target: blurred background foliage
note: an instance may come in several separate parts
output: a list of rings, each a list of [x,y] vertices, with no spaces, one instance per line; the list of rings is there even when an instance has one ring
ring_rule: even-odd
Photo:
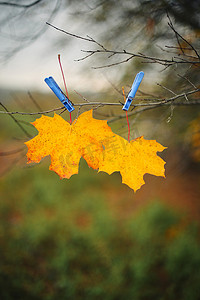
[[[114,204],[106,194],[106,190],[115,189],[119,194],[120,190],[118,182],[117,174],[108,179],[106,174],[96,175],[82,163],[79,177],[72,177],[70,182],[55,180],[55,174],[48,171],[46,164],[35,168],[13,171],[3,180],[2,191],[0,226],[0,245],[1,251],[0,274],[0,299],[103,299],[193,299],[199,299],[200,291],[199,281],[200,275],[200,246],[199,223],[188,218],[187,214],[177,213],[158,199],[147,205],[143,204],[136,213],[134,206],[134,195],[131,200],[126,198],[126,192],[121,198],[121,204],[132,200],[132,208],[127,215],[122,210],[116,213],[115,208],[120,205],[118,199]]]
[[[19,299],[41,300],[74,299],[87,299],[182,300],[200,300],[200,201],[200,190],[199,153],[200,145],[198,107],[171,107],[143,112],[131,118],[132,139],[144,134],[146,139],[156,139],[168,148],[161,156],[167,161],[166,170],[166,179],[145,175],[146,184],[135,194],[126,186],[121,184],[121,178],[117,172],[109,176],[103,173],[98,174],[81,161],[80,172],[69,180],[60,181],[57,175],[48,170],[49,158],[45,159],[37,166],[26,166],[26,147],[22,144],[28,138],[19,127],[20,123],[32,137],[38,132],[28,123],[34,120],[36,116],[15,116],[18,121],[18,125],[7,115],[1,116],[0,123],[1,128],[0,137],[1,146],[0,159],[1,164],[0,239],[0,299],[6,300]],[[5,47],[1,54],[3,59],[9,59],[20,50],[29,45],[48,29],[39,21],[42,14],[49,22],[70,8],[72,20],[81,22],[83,28],[94,27],[102,43],[115,49],[125,49],[144,52],[148,54],[168,56],[169,53],[157,47],[158,43],[162,49],[165,45],[177,46],[177,39],[167,25],[167,10],[174,23],[175,28],[199,50],[199,1],[192,0],[188,1],[135,1],[78,1],[39,1],[37,5],[26,8],[8,6],[7,14],[1,14],[1,26],[14,27],[18,36],[10,36],[10,44],[2,43]],[[56,106],[55,97],[35,92],[31,93],[38,104],[36,106],[26,92],[0,93],[8,110],[26,111],[31,112],[48,109]],[[199,68],[178,66],[160,73],[161,83],[177,93],[192,88],[191,82],[199,87]],[[122,83],[128,86],[132,83],[133,72],[145,68],[146,72],[153,71],[152,77],[161,70],[151,64],[144,65],[141,61],[136,60],[109,72],[118,74],[117,87],[121,88]],[[116,92],[113,87],[98,94],[89,90],[85,96],[98,101],[100,99],[112,100]],[[146,92],[163,97],[170,95],[168,91],[149,83],[142,88],[140,96]],[[114,109],[100,108],[95,111],[95,117],[101,119],[121,112],[121,107]],[[125,120],[109,124],[116,133],[127,136],[127,129]],[[58,35],[61,47],[70,47],[69,38]],[[97,57],[90,63],[101,64],[106,57]],[[63,29],[67,27],[68,18],[63,18]],[[81,102],[77,95],[73,94],[74,101]],[[17,1],[24,4],[28,1]],[[179,50],[173,49],[177,55]]]

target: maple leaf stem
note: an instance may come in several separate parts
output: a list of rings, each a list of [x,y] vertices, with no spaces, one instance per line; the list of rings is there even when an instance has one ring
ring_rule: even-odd
[[[65,78],[64,73],[61,62],[60,54],[58,54],[58,59],[62,75],[65,88],[66,93],[68,98],[69,98],[67,87]],[[72,121],[71,112],[69,113],[70,117],[70,124],[72,124]]]
[[[126,112],[126,117],[128,128],[128,142],[130,142],[130,126],[128,116],[127,110]],[[124,87],[122,87],[122,90],[124,98],[124,102],[126,102],[125,92],[124,91]]]
[[[126,117],[128,128],[128,142],[130,142],[130,126],[128,116],[127,110],[126,112]]]

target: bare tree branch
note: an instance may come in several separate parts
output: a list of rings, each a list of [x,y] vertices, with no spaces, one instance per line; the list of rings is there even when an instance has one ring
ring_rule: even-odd
[[[200,92],[200,89],[197,89],[182,93],[166,99],[156,99],[156,103],[154,98],[153,102],[141,103],[135,103],[130,106],[133,108],[142,108],[137,110],[128,114],[132,115],[146,110],[156,108],[162,106],[168,106],[174,104],[172,105],[179,106],[200,105],[200,101],[199,99],[195,100],[185,101],[176,102],[178,99],[187,97],[187,96]],[[88,101],[87,99],[87,102],[79,103],[74,103],[74,106],[76,106],[80,108],[86,106],[95,106],[95,110],[99,107],[110,106],[122,106],[123,104],[124,103],[116,102],[96,102]],[[55,108],[50,110],[32,113],[30,112],[8,111],[0,111],[0,113],[12,115],[14,114],[25,115],[36,115],[52,113],[53,112],[64,109],[64,105],[63,107]],[[125,118],[125,114],[121,115],[119,115],[115,117],[114,116],[114,120],[118,120],[124,116]],[[145,101],[145,98],[135,98],[135,100]]]
[[[45,0],[38,0],[36,1],[35,1],[29,4],[22,4],[15,2],[8,2],[6,1],[0,2],[0,5],[8,6],[12,6],[22,8],[28,8],[34,6],[43,1]]]
[[[119,61],[109,64],[104,65],[102,66],[92,67],[93,69],[97,69],[111,67],[127,62],[133,58],[137,58],[142,59],[145,63],[149,62],[150,63],[155,63],[165,66],[163,67],[168,67],[173,66],[178,64],[182,64],[199,65],[200,63],[200,57],[196,49],[174,29],[173,25],[169,22],[168,24],[172,30],[178,34],[190,47],[190,49],[191,49],[195,52],[196,56],[186,55],[183,50],[182,52],[182,56],[184,57],[177,57],[173,55],[170,60],[168,59],[160,57],[154,57],[141,53],[135,53],[124,50],[120,51],[109,49],[97,41],[93,38],[88,36],[86,37],[81,36],[64,30],[57,27],[53,25],[48,22],[46,22],[46,24],[59,31],[65,34],[73,37],[79,39],[87,41],[97,45],[101,49],[87,50],[80,50],[85,53],[87,54],[83,57],[76,60],[77,61],[81,61],[86,59],[96,54],[109,54],[109,58],[116,55],[125,55],[129,57],[125,59],[119,62]],[[181,47],[179,44],[179,48]]]

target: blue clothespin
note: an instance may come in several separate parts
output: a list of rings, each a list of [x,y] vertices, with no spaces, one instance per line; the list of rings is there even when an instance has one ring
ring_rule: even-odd
[[[122,109],[125,111],[129,111],[128,110],[137,91],[142,80],[144,76],[144,72],[142,71],[140,72],[136,75],[136,76],[134,81],[130,92],[129,93],[127,99],[126,97],[126,101]]]
[[[75,109],[74,108],[71,103],[69,99],[67,97],[62,91],[56,82],[53,78],[53,77],[50,76],[49,78],[45,78],[45,80],[44,80],[51,89],[63,104],[67,109],[70,113],[71,112]]]

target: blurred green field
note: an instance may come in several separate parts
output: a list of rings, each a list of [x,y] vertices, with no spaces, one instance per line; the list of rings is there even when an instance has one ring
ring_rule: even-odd
[[[0,273],[0,299],[132,299],[199,299],[200,291],[200,251],[199,226],[194,222],[190,222],[182,215],[174,212],[158,200],[151,203],[137,213],[131,212],[127,218],[119,219],[111,208],[110,199],[106,198],[105,190],[108,186],[108,177],[104,174],[94,175],[92,171],[82,162],[80,175],[72,177],[70,181],[60,180],[53,172],[49,172],[45,163],[33,168],[12,170],[2,181],[0,210],[1,214],[0,223],[0,246],[1,250]],[[119,189],[117,185],[118,175],[109,178],[109,185],[114,189]]]

